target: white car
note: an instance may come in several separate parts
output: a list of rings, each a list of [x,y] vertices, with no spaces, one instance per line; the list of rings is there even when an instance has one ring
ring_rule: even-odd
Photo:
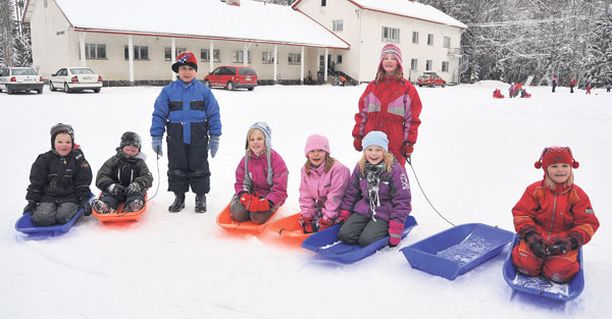
[[[67,93],[78,91],[87,90],[87,89],[92,90],[96,93],[99,93],[102,87],[102,77],[90,68],[86,67],[68,67],[59,69],[56,73],[52,74],[49,80],[49,85],[51,92],[60,89]]]
[[[43,91],[43,87],[44,83],[42,79],[35,70],[29,67],[6,67],[1,69],[0,70],[0,92],[5,91],[9,94],[20,91],[24,92],[35,91],[40,95]]]

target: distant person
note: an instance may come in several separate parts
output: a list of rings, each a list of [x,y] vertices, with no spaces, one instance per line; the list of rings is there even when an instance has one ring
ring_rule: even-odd
[[[558,84],[558,78],[556,74],[553,74],[552,79],[552,93],[555,93],[556,88]]]
[[[513,98],[515,95],[515,83],[513,82],[511,82],[510,85],[509,89],[508,87],[509,98]]]
[[[504,98],[504,95],[502,94],[500,89],[498,88],[496,88],[493,93],[493,98],[500,99]]]
[[[531,94],[527,92],[527,90],[523,88],[520,93],[521,96],[519,97],[524,98],[530,98],[531,96]]]
[[[369,83],[359,100],[359,109],[355,116],[355,124],[352,132],[355,150],[362,151],[362,138],[371,131],[383,131],[389,139],[389,150],[403,167],[413,152],[414,146],[417,141],[418,129],[421,122],[419,118],[422,107],[418,92],[410,82],[404,78],[402,59],[402,54],[400,48],[393,44],[387,44],[382,49],[374,81]]]
[[[529,276],[537,276],[541,275],[555,282],[565,283],[571,280],[579,270],[580,266],[577,259],[579,248],[590,241],[592,237],[599,227],[599,222],[595,214],[587,194],[574,183],[573,169],[578,168],[579,163],[574,160],[571,151],[568,147],[546,147],[539,160],[535,163],[535,167],[544,169],[544,179],[528,186],[521,198],[512,210],[515,229],[522,240],[512,249],[512,262],[518,271]]]
[[[569,83],[570,89],[570,93],[574,93],[574,87],[575,87],[577,82],[575,78],[572,78]]]
[[[586,93],[584,94],[591,94],[591,92],[592,86],[590,81],[587,81],[586,83],[585,90],[586,88]]]
[[[610,83],[608,83],[606,87],[607,92],[610,93],[612,89],[612,84]]]
[[[82,151],[74,141],[74,130],[70,125],[59,123],[51,128],[50,132],[51,138],[51,150],[39,155],[33,164],[30,173],[30,183],[27,189],[26,199],[28,203],[23,212],[32,212],[32,221],[35,226],[49,226],[67,223],[77,213],[79,209],[83,209],[85,217],[91,214],[91,207],[89,201],[91,192],[89,187],[92,181],[92,170]]]
[[[94,210],[98,213],[105,214],[115,213],[120,203],[125,202],[123,212],[136,212],[141,210],[144,206],[146,190],[152,186],[153,177],[148,168],[145,161],[147,157],[141,151],[141,137],[136,133],[128,131],[122,134],[119,147],[116,150],[116,154],[109,158],[98,171],[96,179],[96,185],[102,192],[100,198],[93,201],[92,205]]]
[[[168,211],[173,213],[180,212],[185,206],[185,193],[190,189],[196,194],[195,203],[195,213],[201,213],[206,212],[206,195],[210,190],[210,172],[208,160],[208,152],[214,158],[219,146],[219,140],[221,133],[221,126],[219,106],[210,89],[196,79],[198,66],[195,55],[188,50],[178,55],[176,62],[172,66],[172,70],[178,74],[178,79],[163,88],[155,103],[150,132],[152,139],[152,147],[158,156],[162,156],[162,137],[167,129],[168,165],[168,191],[175,193],[175,198],[172,204],[168,207]]]

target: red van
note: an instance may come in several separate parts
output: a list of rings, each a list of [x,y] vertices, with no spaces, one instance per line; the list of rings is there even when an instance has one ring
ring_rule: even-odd
[[[257,74],[253,68],[246,66],[220,66],[204,77],[203,81],[206,86],[211,87],[224,87],[228,90],[233,90],[239,88],[245,88],[251,91],[257,86]]]

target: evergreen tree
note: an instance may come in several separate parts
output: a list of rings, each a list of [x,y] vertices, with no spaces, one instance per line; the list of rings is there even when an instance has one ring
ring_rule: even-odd
[[[12,1],[8,0],[0,0],[0,64],[8,66],[14,65],[14,34],[15,23],[14,20],[14,7]]]

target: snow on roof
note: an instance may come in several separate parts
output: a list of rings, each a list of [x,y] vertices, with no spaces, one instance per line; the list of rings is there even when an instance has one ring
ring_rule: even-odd
[[[409,0],[349,0],[349,1],[362,8],[414,18],[433,22],[460,28],[467,29],[466,25],[441,11],[431,6]]]
[[[242,0],[240,6],[229,5],[219,0],[185,0],[181,1],[159,0],[136,1],[124,0],[55,0],[68,20],[76,30],[164,36],[203,38],[298,45],[348,49],[349,45],[331,32],[301,13],[294,10],[289,6],[282,6],[247,0]]]

